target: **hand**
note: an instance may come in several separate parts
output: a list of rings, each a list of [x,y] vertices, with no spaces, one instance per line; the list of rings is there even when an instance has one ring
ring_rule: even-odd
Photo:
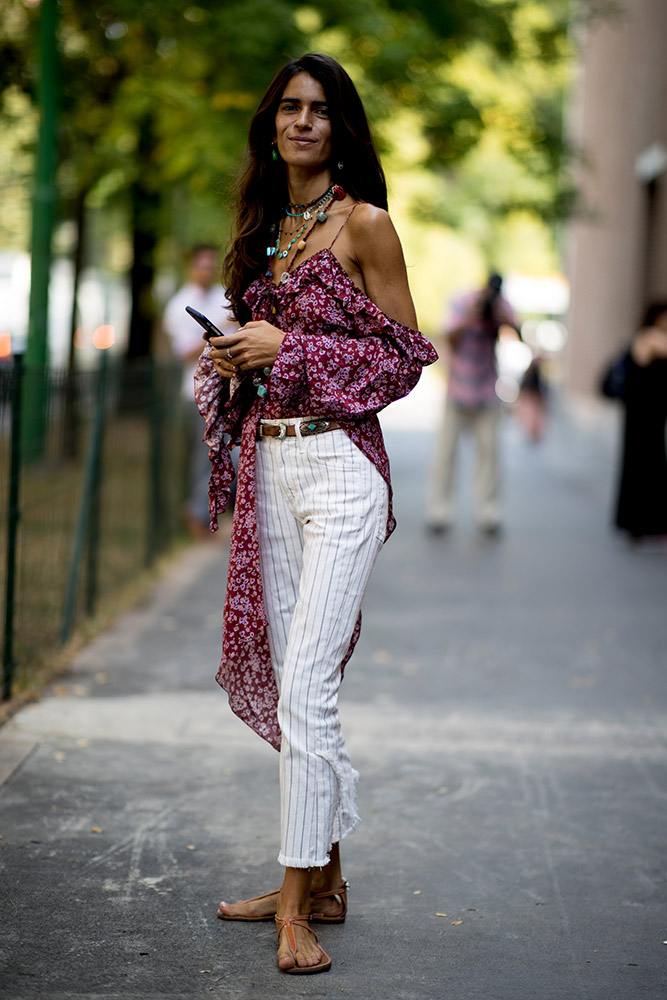
[[[211,356],[216,371],[223,377],[231,378],[239,371],[246,371],[271,366],[276,358],[285,334],[276,327],[263,320],[248,322],[236,332],[227,336],[210,338]]]

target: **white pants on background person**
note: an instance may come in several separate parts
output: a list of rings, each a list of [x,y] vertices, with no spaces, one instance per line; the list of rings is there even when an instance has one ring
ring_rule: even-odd
[[[337,429],[310,436],[266,437],[256,443],[256,507],[261,569],[270,648],[279,694],[278,715],[282,738],[280,756],[281,846],[278,861],[289,868],[321,867],[327,863],[331,846],[353,831],[359,822],[355,801],[356,778],[343,738],[337,704],[341,676],[340,665],[349,646],[365,589],[386,532],[388,493],[385,481],[370,460],[353,444],[343,430]],[[281,421],[297,425],[310,418],[301,417]]]
[[[493,530],[499,526],[501,518],[499,444],[499,426],[500,414],[498,404],[474,408],[464,408],[446,397],[443,418],[439,431],[428,485],[426,515],[427,526],[435,530],[447,528],[452,524],[455,515],[456,469],[460,439],[463,433],[470,433],[474,436],[475,454],[474,491],[477,523],[482,530]]]

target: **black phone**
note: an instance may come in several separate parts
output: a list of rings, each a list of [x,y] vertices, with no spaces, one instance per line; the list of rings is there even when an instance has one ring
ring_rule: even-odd
[[[212,322],[209,318],[197,310],[190,306],[186,306],[185,311],[206,331],[206,338],[208,341],[212,337],[220,337],[225,336]]]

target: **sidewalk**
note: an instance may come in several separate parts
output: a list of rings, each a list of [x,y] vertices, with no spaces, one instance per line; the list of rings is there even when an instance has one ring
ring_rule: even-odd
[[[1,997],[75,1000],[306,997],[375,1000],[664,1000],[667,995],[667,725],[667,553],[656,548],[630,550],[608,528],[614,450],[613,427],[584,431],[563,418],[542,447],[529,448],[512,425],[505,427],[507,531],[495,542],[476,536],[464,487],[461,522],[449,536],[429,536],[422,527],[423,489],[433,432],[416,430],[414,415],[428,399],[429,385],[386,421],[400,528],[382,553],[365,602],[362,638],[346,675],[340,702],[352,760],[360,772],[361,828],[344,846],[344,871],[351,884],[349,921],[317,930],[335,965],[329,974],[297,979],[277,972],[273,925],[223,923],[214,916],[217,903],[277,887],[277,754],[232,716],[213,678],[218,662],[226,551],[220,545],[194,545],[143,605],[80,653],[71,676],[0,729]]]

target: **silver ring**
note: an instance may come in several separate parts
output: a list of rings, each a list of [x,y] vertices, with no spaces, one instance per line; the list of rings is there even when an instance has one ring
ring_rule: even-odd
[[[227,347],[226,353],[229,360],[231,361],[233,360],[233,356],[230,349],[228,348]]]

